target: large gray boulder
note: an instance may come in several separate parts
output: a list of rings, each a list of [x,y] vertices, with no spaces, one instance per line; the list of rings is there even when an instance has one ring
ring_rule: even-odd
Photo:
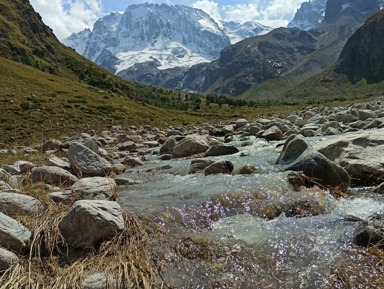
[[[160,150],[160,155],[167,154],[171,154],[174,148],[177,144],[177,141],[175,137],[169,137],[164,143],[161,147]]]
[[[71,169],[70,168],[70,164],[67,162],[55,156],[51,156],[46,162],[46,166],[52,166],[57,167],[67,170]]]
[[[44,166],[42,167],[35,167],[32,171],[30,175],[31,180],[34,182],[44,182],[44,183],[53,185],[58,186],[66,186],[71,185],[77,181],[78,181],[78,178],[62,168],[50,166]]]
[[[267,140],[268,141],[280,140],[284,138],[283,133],[280,129],[280,128],[276,126],[272,126],[261,135],[261,138],[263,138]]]
[[[23,194],[9,193],[0,193],[0,211],[9,216],[24,215],[28,215],[30,216],[41,213],[43,212],[44,208],[43,204],[38,200],[32,197]]]
[[[9,251],[2,248],[0,248],[0,275],[1,273],[1,272],[5,271],[11,267],[17,265],[19,261],[18,257],[12,252]]]
[[[382,211],[375,213],[362,222],[356,229],[353,239],[353,243],[360,246],[372,246],[377,245],[381,248],[384,248],[384,241],[383,243],[384,235],[384,209]]]
[[[80,200],[75,203],[63,219],[59,222],[59,228],[66,242],[76,248],[89,248],[99,244],[103,241],[107,241],[123,231],[125,226],[123,216],[123,211],[117,202],[96,200]]]
[[[72,143],[69,148],[68,152],[68,156],[70,163],[72,169],[80,173],[83,177],[100,176],[106,176],[111,171],[112,167],[110,163],[105,159],[100,156],[89,148],[79,143]]]
[[[0,246],[7,249],[17,253],[21,252],[24,247],[28,245],[31,237],[31,232],[25,227],[17,221],[2,213],[0,213]]]
[[[90,177],[81,179],[74,184],[73,184],[71,188],[72,194],[76,199],[97,200],[106,200],[116,192],[116,183],[114,179],[103,177]]]
[[[211,156],[217,156],[234,154],[239,152],[239,151],[236,147],[232,146],[218,145],[213,145],[215,146],[211,146],[205,153],[205,155],[206,157]]]
[[[374,129],[374,130],[357,133],[352,133],[341,135],[336,138],[334,138],[317,143],[314,148],[331,160],[343,167],[350,175],[354,184],[361,185],[376,185],[381,183],[384,178],[384,129]]]
[[[337,187],[343,191],[345,191],[349,188],[351,180],[347,172],[341,167],[333,162],[317,151],[309,144],[305,140],[301,139],[294,135],[292,135],[287,140],[284,145],[283,149],[277,161],[277,164],[281,165],[283,170],[301,171],[308,177],[312,178],[321,185],[334,188]]]
[[[209,147],[208,140],[204,137],[200,135],[196,134],[191,134],[193,135],[189,135],[176,144],[172,152],[173,157],[178,158],[183,157],[187,157],[195,154],[204,153]]]

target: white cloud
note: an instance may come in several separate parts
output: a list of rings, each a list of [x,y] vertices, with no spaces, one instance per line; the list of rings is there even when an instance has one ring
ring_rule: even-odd
[[[221,19],[220,11],[218,3],[215,2],[210,0],[200,0],[196,2],[191,6],[194,8],[200,9],[207,13],[213,19],[218,23],[222,20]]]
[[[224,20],[228,22],[231,21],[242,23],[252,20],[256,20],[260,15],[259,9],[257,3],[250,3],[246,4],[240,4],[223,6],[222,8],[224,16]]]
[[[100,0],[30,0],[31,4],[34,8],[41,16],[45,24],[52,28],[56,36],[60,39],[67,37],[74,32],[78,32],[86,28],[92,28],[95,21],[99,18],[104,15],[103,7]]]

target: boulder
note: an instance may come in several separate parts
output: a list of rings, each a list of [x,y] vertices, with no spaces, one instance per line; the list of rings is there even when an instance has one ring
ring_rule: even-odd
[[[43,204],[38,200],[32,197],[23,194],[9,193],[0,193],[0,211],[5,214],[9,216],[24,215],[30,215],[30,216],[41,213],[43,212],[44,208]]]
[[[46,162],[46,166],[52,166],[57,167],[67,170],[71,169],[70,168],[70,164],[67,162],[55,156],[51,156]]]
[[[96,246],[103,241],[107,241],[123,231],[125,227],[123,216],[123,212],[120,206],[117,202],[96,200],[80,200],[75,203],[61,221],[60,220],[59,227],[61,233],[67,243],[76,248],[87,248]]]
[[[221,174],[219,173],[226,174],[231,174],[233,170],[234,166],[233,165],[230,161],[226,160],[221,160],[216,162],[215,162],[204,169],[204,175],[207,176],[213,174]]]
[[[112,196],[116,191],[116,183],[114,179],[103,177],[90,177],[81,179],[71,186],[72,195],[77,197],[75,199],[98,200],[105,200]]]
[[[136,149],[137,147],[137,145],[132,141],[128,141],[123,143],[117,146],[120,151],[131,151]]]
[[[245,119],[239,119],[235,121],[235,129],[236,129],[240,128],[248,124],[248,121]]]
[[[62,144],[62,142],[56,139],[45,139],[42,143],[38,144],[34,149],[44,152],[52,150],[58,150]]]
[[[206,138],[200,135],[196,134],[192,134],[187,136],[179,142],[177,143],[172,152],[173,157],[178,158],[183,157],[187,157],[196,154],[203,153],[210,147]]]
[[[0,213],[0,246],[10,250],[17,253],[21,252],[24,247],[28,245],[31,237],[31,232],[25,227],[17,221],[2,213]]]
[[[34,182],[44,182],[44,183],[53,185],[58,186],[66,186],[71,185],[78,181],[78,178],[62,168],[49,166],[45,166],[41,167],[37,167],[33,169],[30,175],[31,180]]]
[[[123,161],[122,163],[128,167],[132,167],[143,166],[144,164],[144,162],[140,159],[142,158],[131,156],[127,156]]]
[[[379,248],[384,248],[384,241],[383,243],[384,235],[384,209],[382,211],[375,213],[359,224],[355,231],[353,239],[353,243],[360,246],[366,246],[364,247],[378,245]]]
[[[5,271],[11,267],[17,265],[19,261],[18,257],[13,253],[9,251],[2,248],[0,248],[0,275],[1,273],[1,272]]]
[[[175,137],[169,137],[161,147],[160,149],[160,153],[161,155],[166,154],[172,154],[172,152],[174,148],[177,144],[177,141]]]
[[[347,172],[340,166],[336,164],[314,149],[310,144],[294,135],[292,135],[287,140],[284,145],[283,149],[277,161],[277,164],[281,165],[283,170],[301,171],[308,177],[315,179],[315,181],[324,186],[331,187],[337,187],[343,191],[346,191],[350,185],[351,180]]]
[[[268,129],[269,130],[264,131],[260,138],[262,138],[266,139],[268,141],[280,140],[283,138],[283,134],[279,127],[275,126],[273,126]]]
[[[201,159],[195,159],[191,161],[190,172],[192,174],[194,174],[198,172],[202,172],[205,168],[214,163],[214,161],[206,159],[199,158]]]
[[[238,153],[239,151],[236,147],[232,146],[219,145],[215,145],[211,147],[205,152],[205,155],[206,157],[211,156],[217,156],[233,154]]]
[[[166,135],[167,137],[174,136],[181,136],[184,134],[180,131],[175,129],[176,130],[172,130],[168,131],[167,135]]]
[[[111,165],[108,161],[101,157],[96,153],[89,148],[79,143],[72,143],[69,148],[68,152],[68,156],[70,163],[72,169],[76,171],[80,174],[85,177],[100,176],[105,176],[109,173],[111,169]]]
[[[381,183],[384,178],[384,168],[382,164],[384,164],[384,129],[375,129],[370,131],[366,131],[359,133],[350,133],[341,135],[336,138],[329,139],[318,143],[314,146],[318,151],[331,160],[343,167],[348,172],[352,179],[352,183],[359,185],[376,185]]]

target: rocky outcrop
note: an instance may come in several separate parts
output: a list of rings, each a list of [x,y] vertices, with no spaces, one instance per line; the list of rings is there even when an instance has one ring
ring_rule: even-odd
[[[109,240],[119,233],[123,231],[125,226],[121,208],[118,203],[109,201],[91,200],[82,200],[76,202],[69,211],[59,223],[59,228],[66,242],[76,248],[89,248],[99,244],[103,241]]]
[[[336,188],[336,187],[344,191],[349,188],[351,181],[350,177],[345,169],[336,164],[317,151],[309,144],[305,140],[301,139],[294,135],[292,135],[287,140],[284,145],[283,149],[277,161],[277,164],[281,165],[283,170],[301,171],[308,177],[312,178],[317,182],[324,186]]]

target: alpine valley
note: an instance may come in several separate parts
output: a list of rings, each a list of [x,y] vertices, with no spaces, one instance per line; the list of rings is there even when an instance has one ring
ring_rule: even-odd
[[[302,4],[287,28],[272,29],[253,22],[241,23],[217,23],[204,12],[190,7],[149,4],[128,6],[124,14],[113,13],[97,21],[92,31],[85,30],[62,41],[84,56],[123,78],[167,88],[194,92],[222,94],[250,99],[280,99],[288,94],[290,88],[298,86],[304,81],[330,68],[337,60],[346,42],[371,14],[380,10],[383,5],[383,0],[369,0],[365,1],[351,0],[311,0]]]

